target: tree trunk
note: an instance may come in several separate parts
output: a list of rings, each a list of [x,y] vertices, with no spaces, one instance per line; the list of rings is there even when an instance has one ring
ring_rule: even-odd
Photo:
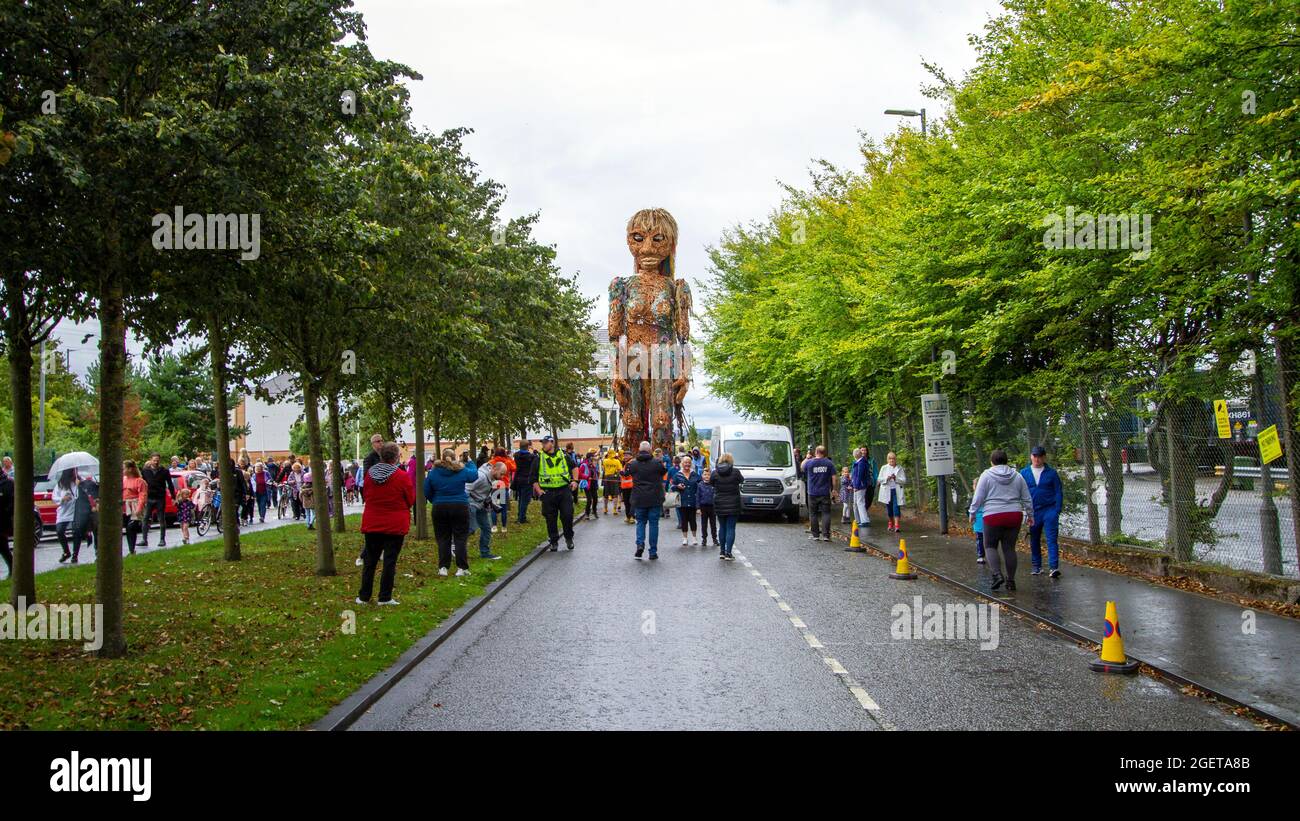
[[[468,419],[469,423],[468,436],[468,448],[471,462],[477,457],[479,445],[478,440],[478,412],[472,405],[468,410]]]
[[[329,519],[327,498],[323,488],[325,472],[321,438],[321,427],[319,417],[319,391],[313,378],[305,373],[303,378],[304,412],[308,428],[310,461],[312,476],[314,516],[318,525],[315,529],[316,535],[316,576],[337,576],[331,531],[328,525]]]
[[[441,459],[442,444],[441,439],[441,410],[439,405],[435,403],[435,406],[433,410],[434,422],[433,426],[435,450],[435,459]]]
[[[214,414],[219,474],[219,483],[223,500],[234,500],[234,465],[230,456],[226,374],[227,347],[224,338],[224,331],[215,313],[208,313],[210,360],[214,389]],[[222,504],[221,509],[224,560],[238,562],[241,558],[241,549],[238,525],[238,511],[233,504]]]
[[[1297,425],[1300,421],[1300,415],[1297,411],[1296,398],[1291,394],[1295,389],[1295,375],[1293,369],[1295,358],[1293,343],[1278,333],[1275,339],[1275,353],[1277,372],[1277,382],[1281,400],[1282,417],[1280,428],[1288,474],[1288,492],[1290,497],[1294,548],[1296,552],[1297,574],[1300,575],[1300,451],[1300,438],[1297,434]]]
[[[1080,419],[1082,445],[1081,452],[1085,485],[1085,502],[1089,542],[1095,544],[1101,541],[1098,511],[1093,498],[1093,492],[1095,479],[1093,455],[1090,428],[1090,400],[1085,386],[1081,385],[1077,388],[1077,396]]]
[[[26,312],[22,302],[21,284],[10,277],[6,287],[9,297],[8,357],[13,415],[13,454],[15,507],[13,525],[13,563],[10,602],[17,609],[21,597],[27,606],[37,601],[34,575],[34,551],[39,523],[31,503],[34,491],[34,465],[31,376],[33,367],[32,346],[28,333]]]
[[[339,390],[333,387],[329,392],[330,430],[331,450],[333,457],[330,470],[332,485],[331,493],[334,511],[334,530],[341,533],[346,531],[343,496],[343,472],[341,452],[341,430]]]
[[[424,403],[421,390],[417,387],[412,396],[412,406],[415,430],[415,454],[416,458],[415,489],[416,508],[415,512],[416,538],[422,540],[428,539],[427,509],[423,493],[425,457]]]
[[[1124,450],[1119,431],[1119,419],[1111,410],[1107,442],[1107,454],[1109,465],[1106,475],[1106,532],[1109,537],[1116,537],[1122,535],[1123,521],[1122,501],[1125,487],[1123,474],[1124,466]]]
[[[824,402],[819,402],[820,423],[821,437],[821,445],[827,448],[829,454],[830,449],[827,420]]]
[[[386,425],[387,441],[393,442],[397,442],[397,435],[393,411],[394,397],[390,386],[386,385],[384,393],[385,405],[385,421]]]
[[[1165,406],[1165,459],[1168,469],[1169,501],[1167,515],[1167,547],[1176,561],[1191,561],[1195,558],[1194,551],[1195,538],[1194,523],[1198,513],[1195,492],[1196,460],[1194,450],[1182,444],[1194,440],[1194,435],[1188,435],[1182,420],[1189,417],[1188,402],[1171,400]],[[1192,414],[1200,411],[1199,405],[1192,409]]]
[[[100,320],[99,429],[98,455],[100,462],[99,528],[96,537],[96,603],[102,606],[103,613],[100,628],[102,644],[96,654],[101,658],[119,658],[125,655],[123,578],[122,569],[122,497],[123,427],[126,360],[126,320],[122,286],[117,276],[111,272],[102,274],[99,303]]]

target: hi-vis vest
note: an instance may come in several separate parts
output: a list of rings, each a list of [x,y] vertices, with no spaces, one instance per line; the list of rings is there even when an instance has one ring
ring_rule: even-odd
[[[564,453],[557,451],[552,454],[540,453],[539,485],[544,488],[556,488],[569,484],[571,475],[569,463]]]

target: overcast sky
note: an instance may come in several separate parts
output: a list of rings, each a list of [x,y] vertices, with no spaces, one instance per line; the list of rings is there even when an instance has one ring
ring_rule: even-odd
[[[858,165],[859,130],[879,139],[898,126],[898,119],[881,113],[887,108],[936,108],[919,91],[929,80],[921,60],[933,61],[957,78],[975,63],[968,39],[999,7],[993,0],[666,0],[655,3],[601,2],[574,0],[357,0],[374,54],[408,64],[425,78],[410,85],[415,123],[431,130],[470,126],[467,149],[484,173],[507,188],[506,217],[540,212],[537,237],[556,248],[562,270],[578,274],[583,293],[598,298],[592,316],[604,324],[609,279],[632,272],[624,235],[627,218],[641,207],[665,207],[679,224],[678,270],[691,281],[697,307],[702,305],[708,278],[706,249],[731,225],[764,218],[781,202],[780,182],[804,185],[813,159],[825,159],[845,168]],[[736,417],[726,403],[711,396],[700,373],[685,405],[702,428]],[[72,354],[74,370],[82,372],[96,354],[91,346]],[[69,325],[57,330],[65,345],[80,347],[80,333]]]

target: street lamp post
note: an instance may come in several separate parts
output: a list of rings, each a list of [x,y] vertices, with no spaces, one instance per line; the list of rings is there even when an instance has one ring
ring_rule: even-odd
[[[946,475],[937,475],[938,509],[940,521],[940,531],[944,534],[948,534],[948,514],[947,507],[948,499]],[[925,107],[918,110],[906,109],[888,109],[883,113],[890,115],[920,118],[921,128],[923,138],[928,136],[926,113]],[[932,381],[932,392],[937,394],[941,391],[937,376]],[[932,344],[931,351],[931,361],[933,365],[936,360],[936,349]]]

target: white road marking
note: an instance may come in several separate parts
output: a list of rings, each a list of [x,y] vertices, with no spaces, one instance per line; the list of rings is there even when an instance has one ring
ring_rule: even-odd
[[[823,662],[851,693],[863,709],[873,714],[873,718],[884,730],[895,731],[896,727],[879,716],[880,707],[861,684],[857,682],[837,659],[822,655]],[[822,650],[826,647],[807,629],[807,625],[794,612],[790,605],[784,601],[776,590],[762,575],[758,570],[751,569],[751,573],[760,586],[767,589],[769,596],[777,601],[777,605],[782,611],[790,614],[789,620],[810,647],[815,650]],[[749,561],[745,561],[745,567],[753,567]],[[744,560],[745,556],[737,554],[738,558]]]
[[[879,711],[879,706],[871,697],[863,687],[859,686],[850,686],[850,692],[857,698],[863,709],[874,712]]]

